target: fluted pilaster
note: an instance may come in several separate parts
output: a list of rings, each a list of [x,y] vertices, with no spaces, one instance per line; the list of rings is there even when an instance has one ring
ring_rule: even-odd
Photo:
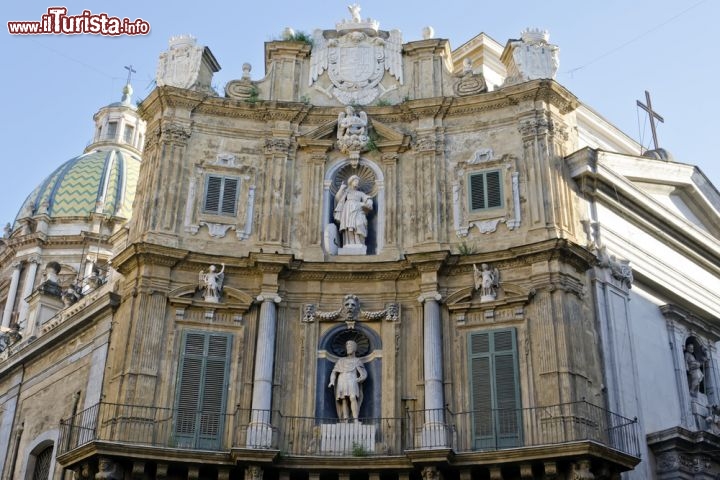
[[[13,308],[15,303],[22,265],[21,262],[17,262],[12,265],[13,269],[11,277],[11,282],[9,287],[8,294],[5,305],[1,325],[6,328],[9,327]]]

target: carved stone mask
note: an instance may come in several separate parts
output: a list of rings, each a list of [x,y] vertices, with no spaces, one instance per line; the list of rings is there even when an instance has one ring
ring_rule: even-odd
[[[358,301],[353,298],[346,298],[343,304],[343,308],[346,318],[355,318],[357,314],[358,308]]]

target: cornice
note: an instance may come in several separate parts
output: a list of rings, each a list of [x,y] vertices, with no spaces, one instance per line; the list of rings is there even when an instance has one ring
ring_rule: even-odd
[[[491,92],[483,93],[457,98],[447,113],[447,117],[473,115],[483,112],[518,106],[524,103],[528,103],[531,109],[535,109],[535,102],[542,101],[557,108],[560,114],[566,114],[575,110],[581,104],[576,97],[554,80],[535,80],[495,90]],[[518,114],[513,111],[513,115]]]
[[[594,198],[615,213],[640,229],[716,274],[720,274],[720,248],[713,238],[690,223],[670,212],[663,206],[636,187],[629,180],[603,164],[603,156],[610,154],[592,149],[583,149],[571,155],[566,159],[574,180],[578,183],[583,194]]]
[[[4,362],[0,363],[0,372],[7,371],[40,355],[44,355],[48,349],[64,341],[70,336],[76,336],[80,329],[84,328],[97,318],[109,310],[115,310],[120,303],[120,296],[114,292],[109,291],[99,296],[83,308],[75,312],[51,329],[39,336],[31,344],[24,341],[18,344],[19,348]],[[12,349],[18,348],[14,345]]]
[[[116,255],[112,260],[112,267],[124,275],[127,275],[133,268],[142,263],[171,267],[175,266],[188,256],[188,251],[159,245],[150,243],[138,242],[130,245]]]

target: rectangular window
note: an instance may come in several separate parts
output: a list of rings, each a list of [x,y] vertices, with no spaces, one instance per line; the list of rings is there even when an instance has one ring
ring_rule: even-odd
[[[473,444],[476,449],[515,447],[522,445],[522,416],[520,400],[516,334],[515,329],[504,329],[485,332],[471,333],[468,337],[469,366],[473,415]]]
[[[227,334],[189,331],[183,335],[177,385],[174,433],[177,447],[217,450],[222,447],[222,439],[226,417],[225,413],[231,348],[231,336]]]
[[[109,122],[107,125],[106,139],[114,139],[117,133],[117,129],[118,125],[117,122]]]
[[[124,129],[124,142],[128,144],[132,144],[133,140],[134,132],[134,127],[130,125],[126,125]]]
[[[470,211],[479,211],[503,207],[502,180],[502,176],[500,170],[493,170],[479,173],[471,173],[468,178]]]
[[[235,216],[236,212],[237,201],[239,182],[239,178],[213,175],[208,175],[206,179],[206,184],[203,211],[205,213],[220,215]]]

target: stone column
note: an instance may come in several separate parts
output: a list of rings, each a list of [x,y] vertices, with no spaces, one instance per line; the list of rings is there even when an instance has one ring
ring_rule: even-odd
[[[21,270],[22,263],[20,261],[13,263],[13,270],[10,284],[2,318],[1,326],[5,328],[9,327],[13,308],[15,303]]]
[[[436,292],[430,292],[420,296],[419,301],[423,303],[424,321],[424,338],[423,343],[424,355],[425,414],[422,441],[421,446],[427,448],[443,447],[447,446],[447,441],[444,418],[443,366],[441,320],[439,302],[441,298],[440,294]]]
[[[272,446],[272,428],[271,421],[273,368],[274,364],[277,314],[276,303],[280,302],[281,298],[275,294],[257,296],[257,300],[261,303],[257,341],[253,388],[251,420],[249,427],[246,442],[248,448],[266,448]]]
[[[26,274],[24,288],[23,288],[19,311],[18,320],[19,325],[26,320],[28,312],[29,304],[24,300],[32,294],[34,288],[35,278],[40,260],[38,256],[33,256],[26,261],[28,266]],[[34,329],[34,326],[26,325],[24,330],[30,334]],[[22,337],[27,339],[30,335],[26,333]]]

